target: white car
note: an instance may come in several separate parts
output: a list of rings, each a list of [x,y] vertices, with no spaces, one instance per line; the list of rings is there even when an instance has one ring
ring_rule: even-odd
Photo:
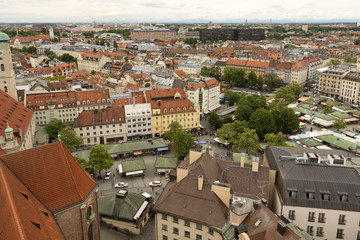
[[[149,183],[149,186],[154,187],[160,187],[162,185],[161,181],[153,181]]]
[[[124,182],[120,182],[115,184],[115,188],[126,188],[128,185],[128,183]]]
[[[105,180],[109,180],[111,176],[111,172],[107,171],[109,172],[106,172],[105,176]]]

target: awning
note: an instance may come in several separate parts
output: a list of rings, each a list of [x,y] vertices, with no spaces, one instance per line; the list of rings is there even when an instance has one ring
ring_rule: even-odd
[[[142,154],[142,151],[140,150],[138,151],[134,151],[133,153],[134,155],[138,155]]]
[[[148,203],[146,200],[141,206],[134,216],[135,221],[136,220],[141,216],[143,212],[146,208],[148,204]]]
[[[168,147],[164,147],[156,149],[159,151],[163,151],[168,150]]]
[[[127,171],[126,176],[130,176],[134,175],[143,174],[143,170],[138,171],[128,172]]]
[[[204,127],[200,124],[199,123],[199,127],[203,129],[206,128]]]

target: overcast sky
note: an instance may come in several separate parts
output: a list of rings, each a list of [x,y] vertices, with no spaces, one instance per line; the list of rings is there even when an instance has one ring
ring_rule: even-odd
[[[211,20],[215,22],[234,20],[242,20],[247,19],[250,24],[252,19],[267,20],[271,18],[275,21],[288,20],[292,20],[302,22],[306,22],[310,20],[344,20],[348,19],[360,21],[360,0],[310,0],[299,1],[291,0],[258,0],[254,1],[226,0],[127,0],[18,0],[0,0],[0,23],[11,22],[91,22],[93,18],[97,22],[135,22],[139,21],[154,22],[179,22],[187,20]]]

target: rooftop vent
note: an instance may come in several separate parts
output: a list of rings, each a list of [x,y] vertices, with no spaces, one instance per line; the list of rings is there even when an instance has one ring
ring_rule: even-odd
[[[286,224],[284,222],[280,221],[279,220],[277,227],[277,232],[281,235],[283,236],[285,234],[286,230]]]

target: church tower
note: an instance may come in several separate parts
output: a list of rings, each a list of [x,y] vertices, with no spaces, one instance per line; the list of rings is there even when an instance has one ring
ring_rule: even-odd
[[[10,47],[9,41],[10,39],[7,34],[4,33],[0,31],[0,89],[7,93],[17,101],[18,101],[17,94],[15,79],[12,63]]]
[[[52,26],[51,28],[50,26],[49,31],[50,40],[54,40],[54,31]]]

